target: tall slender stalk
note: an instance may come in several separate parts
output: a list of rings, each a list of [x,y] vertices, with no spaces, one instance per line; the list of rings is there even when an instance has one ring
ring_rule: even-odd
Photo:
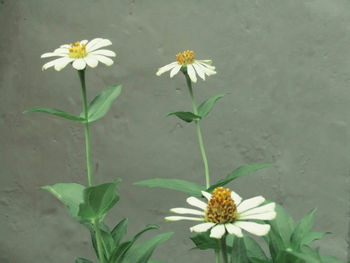
[[[87,99],[86,93],[85,76],[85,70],[78,70],[78,72],[81,84],[82,89],[83,103],[83,109],[85,120],[86,120],[84,124],[85,132],[86,152],[86,159],[88,176],[88,180],[89,186],[93,186],[92,174],[91,169],[90,149],[89,126],[88,123],[88,118]]]
[[[90,187],[94,185],[93,184],[91,168],[90,141],[88,119],[88,115],[87,98],[86,93],[85,74],[85,70],[78,70],[79,78],[81,83],[83,100],[83,109],[85,120],[86,120],[84,124],[85,134],[86,154],[86,158],[88,177],[88,183]],[[104,254],[103,256],[101,233],[99,227],[99,218],[98,218],[94,220],[93,224],[95,232],[96,238],[97,247],[99,258],[101,263],[105,263]]]
[[[208,163],[204,147],[203,142],[202,136],[200,128],[199,121],[197,120],[195,120],[196,129],[199,142],[199,144],[202,156],[205,169],[206,187],[207,188],[211,187],[210,186],[210,177],[209,172]],[[198,111],[196,103],[194,97],[192,87],[192,83],[187,71],[183,71],[184,75],[185,75],[187,84],[189,91],[193,107],[194,114],[197,115],[198,115]]]
[[[226,240],[226,233],[221,239],[221,250],[223,259],[223,263],[228,263],[227,249]]]
[[[220,263],[220,250],[215,250],[215,253],[216,263]]]

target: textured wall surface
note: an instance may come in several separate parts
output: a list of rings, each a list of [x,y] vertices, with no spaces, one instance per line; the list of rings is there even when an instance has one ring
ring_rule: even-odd
[[[246,198],[259,194],[282,204],[297,221],[312,208],[317,207],[314,230],[333,232],[315,244],[325,253],[333,255],[344,261],[348,258],[349,243],[350,103],[350,2],[346,0],[297,0],[291,1],[269,0],[254,1],[154,0],[105,1],[91,0],[59,1],[29,0],[0,0],[0,7],[0,214],[0,263],[50,263],[73,262],[76,255],[96,260],[91,250],[88,232],[69,217],[64,206],[46,192],[39,190],[39,186],[64,182],[78,182],[86,184],[85,156],[83,126],[43,114],[21,115],[23,110],[36,106],[58,108],[76,114],[82,109],[78,76],[70,65],[59,73],[52,69],[42,72],[41,67],[47,60],[40,59],[41,54],[53,50],[61,44],[98,37],[110,38],[117,56],[112,67],[101,65],[86,72],[89,99],[110,85],[120,83],[124,86],[122,93],[105,118],[91,125],[92,158],[96,183],[107,182],[119,177],[124,181],[119,185],[121,200],[107,217],[107,223],[112,224],[127,216],[130,220],[129,233],[134,234],[146,224],[155,223],[161,226],[160,232],[175,231],[174,237],[157,249],[153,258],[177,262],[214,262],[214,257],[210,252],[187,251],[193,246],[188,238],[190,222],[165,223],[163,219],[171,208],[185,205],[186,194],[166,190],[132,186],[133,182],[156,177],[185,179],[204,184],[204,170],[193,123],[186,124],[173,117],[163,118],[169,110],[192,110],[184,79],[180,74],[172,79],[166,74],[160,77],[155,76],[157,68],[174,61],[176,52],[192,49],[198,59],[212,59],[218,74],[195,84],[194,91],[198,102],[218,93],[230,94],[217,103],[212,113],[201,123],[212,179],[216,181],[242,164],[274,162],[278,165],[241,178],[229,185]]]

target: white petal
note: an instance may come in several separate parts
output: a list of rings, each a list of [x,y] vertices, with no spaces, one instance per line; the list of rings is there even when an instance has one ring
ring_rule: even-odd
[[[237,206],[241,203],[242,199],[242,197],[241,197],[236,193],[233,191],[231,191],[231,197],[233,200],[236,206]]]
[[[239,216],[239,220],[253,219],[262,220],[271,220],[275,218],[276,216],[276,212],[264,212],[266,213],[257,214],[245,215],[241,215]]]
[[[260,214],[264,213],[273,212],[275,211],[275,203],[269,203],[269,204],[254,208],[251,209],[243,212],[239,212],[241,211],[237,208],[237,212],[241,215],[247,215]],[[243,202],[242,203],[243,205]]]
[[[85,61],[88,66],[94,68],[98,65],[98,60],[94,57],[89,55],[83,59],[85,60]]]
[[[66,48],[58,48],[54,50],[54,53],[59,54],[68,54],[69,52],[70,51]]]
[[[243,235],[241,229],[239,227],[229,223],[230,224],[225,224],[226,229],[230,235],[231,234],[236,235],[238,237],[243,237]]]
[[[210,60],[194,60],[198,62],[205,67],[211,69],[211,70],[215,70],[215,67],[211,65],[212,63],[212,61]]]
[[[80,41],[81,46],[82,45],[85,44],[85,46],[88,42],[88,40],[84,40]]]
[[[78,58],[80,59],[75,59],[72,66],[76,69],[79,70],[83,70],[86,66],[86,61],[85,63],[84,59]]]
[[[190,78],[192,82],[196,83],[197,81],[197,79],[195,71],[192,65],[190,64],[188,64],[187,67],[187,71]]]
[[[237,212],[240,213],[241,213],[250,209],[258,206],[264,202],[265,200],[265,198],[261,196],[257,196],[252,198],[244,200],[237,208]]]
[[[64,54],[59,54],[52,52],[48,52],[50,53],[45,53],[41,55],[41,58],[45,58],[57,56],[63,57],[68,55]]]
[[[92,54],[107,56],[114,57],[116,56],[116,53],[110,50],[100,49],[102,50],[96,50],[92,52],[89,53]]]
[[[205,75],[201,65],[198,63],[195,62],[192,64],[199,76],[204,80],[205,80]]]
[[[220,239],[225,233],[225,226],[223,224],[219,224],[217,225],[211,229],[210,236],[210,237]]]
[[[204,211],[199,211],[194,209],[182,208],[173,208],[169,210],[171,211],[171,212],[179,214],[190,214],[203,216],[205,215]]]
[[[207,208],[207,204],[195,197],[191,197],[187,198],[186,202],[191,205],[196,207],[200,208],[205,211]]]
[[[216,71],[212,69],[208,68],[202,64],[201,63],[202,67],[202,68],[204,72],[207,76],[215,75],[216,73]]]
[[[215,225],[216,224],[211,222],[207,222],[205,223],[199,224],[192,227],[190,229],[191,232],[205,232],[209,229]]]
[[[69,49],[70,47],[70,45],[68,44],[63,44],[65,45],[61,45],[60,48],[65,48]]]
[[[62,60],[66,60],[68,58],[66,57],[61,58],[63,57],[59,58],[58,58],[47,63],[42,66],[42,70],[45,70],[51,67],[56,65],[56,63],[60,63]]]
[[[178,221],[182,220],[197,221],[203,221],[203,219],[201,218],[191,217],[175,216],[169,216],[164,218],[166,219],[164,220],[169,221]]]
[[[171,63],[166,65],[158,69],[157,73],[155,74],[158,76],[159,76],[165,72],[166,72],[173,68],[177,65],[179,64],[177,62],[173,62]]]
[[[170,78],[171,78],[179,72],[182,66],[178,64],[179,65],[177,65],[173,68],[172,69],[170,73]]]
[[[56,62],[54,67],[56,71],[60,71],[62,69],[68,64],[74,60],[73,58],[65,57],[63,58],[60,60],[59,60]]]
[[[209,201],[211,198],[212,196],[213,195],[209,193],[204,191],[201,191],[202,195]]]
[[[268,224],[260,224],[252,222],[237,221],[233,224],[245,230],[250,233],[255,235],[260,236],[266,235],[269,231],[270,229],[270,225]]]
[[[108,57],[107,57],[100,55],[93,55],[91,54],[92,57],[103,63],[108,66],[112,65],[114,63],[113,60]]]
[[[97,38],[93,39],[86,44],[86,50],[89,48],[93,47],[95,45],[99,42],[103,40],[102,38]]]
[[[86,50],[88,53],[103,47],[107,46],[112,45],[112,42],[110,40],[106,39],[100,39],[97,41],[93,42],[93,40],[89,43],[86,45]]]

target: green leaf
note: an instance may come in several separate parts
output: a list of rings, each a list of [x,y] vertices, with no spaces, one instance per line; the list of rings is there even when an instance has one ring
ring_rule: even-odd
[[[219,180],[217,183],[211,186],[207,189],[208,192],[212,192],[215,188],[226,185],[227,184],[241,176],[245,175],[264,168],[273,166],[275,164],[249,164],[251,165],[247,165],[241,166],[236,169],[229,174],[223,179]]]
[[[343,262],[331,256],[321,256],[322,262],[325,263],[343,263]],[[348,263],[350,263],[349,261]]]
[[[103,255],[105,259],[105,261],[109,261],[108,260],[116,246],[109,229],[103,222],[99,222],[99,227],[101,235],[101,240],[103,251]],[[99,258],[97,244],[96,239],[96,235],[95,230],[93,226],[89,227],[92,242],[96,256]]]
[[[193,112],[185,112],[179,111],[181,112],[169,112],[166,116],[166,117],[171,115],[175,115],[182,120],[186,122],[190,122],[189,123],[193,121],[193,120],[197,120],[201,119],[201,117],[192,113]]]
[[[76,258],[75,261],[75,263],[93,263],[93,262],[84,258]]]
[[[170,189],[179,191],[187,193],[192,196],[201,197],[201,191],[206,189],[205,188],[205,187],[192,182],[176,179],[155,178],[147,180],[141,181],[134,183],[134,185],[146,186],[151,187],[158,187]]]
[[[206,117],[211,111],[216,101],[221,98],[225,96],[227,94],[218,94],[208,99],[201,104],[198,108],[198,115],[202,118]]]
[[[119,200],[119,196],[116,190],[116,185],[122,180],[118,178],[114,182],[110,183],[106,183],[86,188],[84,191],[84,203],[80,204],[79,209],[78,215],[85,219],[91,220],[98,219],[102,220],[106,214]]]
[[[63,203],[65,204],[68,210],[70,215],[76,220],[81,223],[84,220],[78,215],[79,209],[79,205],[84,202],[83,201],[83,192],[85,188],[84,186],[79,184],[73,183],[60,183],[50,186],[42,186],[41,189],[46,190],[52,194]]]
[[[101,118],[107,113],[111,106],[113,102],[120,94],[122,89],[122,85],[114,85],[109,87],[105,90],[100,93],[92,100],[88,106],[88,122],[92,122],[97,120]],[[84,113],[81,113],[80,116],[84,116]]]
[[[32,112],[40,112],[49,114],[53,115],[58,116],[65,119],[77,122],[85,122],[85,118],[77,116],[72,115],[63,111],[56,109],[46,108],[38,107],[34,107],[32,108],[27,110],[23,112],[24,114]]]
[[[256,241],[256,240],[247,235],[244,235],[243,238],[244,244],[246,248],[248,258],[254,258],[259,259],[264,261],[268,261],[268,259],[263,250],[260,246]]]
[[[218,240],[214,238],[210,238],[210,230],[208,230],[208,231],[200,233],[195,234],[191,236],[190,237],[190,238],[194,243],[197,246],[191,249],[201,249],[199,250],[213,249],[215,250],[220,249],[220,244]]]
[[[243,239],[243,238],[234,237],[233,242],[231,253],[231,263],[250,263],[248,258],[244,240]]]
[[[312,242],[316,240],[319,240],[323,238],[326,234],[330,234],[330,232],[308,232],[304,237],[301,242],[302,245],[308,245]]]
[[[291,237],[291,246],[292,248],[297,250],[301,248],[302,245],[303,247],[305,241],[309,241],[308,234],[310,231],[314,221],[314,215],[317,209],[313,208],[304,218],[302,218],[296,227]]]
[[[125,219],[121,220],[114,228],[111,233],[113,238],[116,245],[117,246],[118,246],[120,242],[127,232],[128,220],[126,217]]]
[[[308,263],[323,263],[321,257],[320,257],[318,249],[315,250],[317,251],[312,250],[311,248],[307,246],[303,246],[302,251],[300,252],[290,249],[286,251],[288,254],[292,255],[298,259],[300,259]]]
[[[126,253],[134,244],[137,239],[144,233],[150,230],[155,229],[159,229],[159,226],[155,225],[147,225],[146,228],[141,231],[134,236],[131,240],[124,242],[114,249],[114,250],[111,256],[110,261],[112,263],[124,263],[123,259]]]
[[[160,244],[170,239],[171,237],[174,233],[173,232],[170,232],[166,233],[160,234],[147,241],[141,243],[137,243],[130,248],[125,255],[122,262],[125,263],[138,263],[157,262],[161,263],[161,261],[149,261],[149,260],[153,253],[156,247]]]
[[[276,204],[275,209],[275,213],[276,211],[277,215],[275,219],[271,221],[267,221],[265,222],[271,225],[271,226],[280,236],[284,245],[284,247],[288,247],[290,242],[291,236],[294,230],[295,226],[294,220],[293,219],[281,205]]]

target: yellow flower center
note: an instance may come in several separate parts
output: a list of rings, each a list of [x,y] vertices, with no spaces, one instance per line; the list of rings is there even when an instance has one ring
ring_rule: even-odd
[[[224,189],[223,187],[219,187],[213,190],[213,194],[211,198],[208,203],[205,218],[207,222],[220,223],[225,223],[234,222],[236,218],[237,212],[236,206],[231,196],[231,192],[228,188]]]
[[[85,44],[81,44],[78,40],[75,44],[76,45],[70,44],[69,53],[69,57],[72,58],[81,58],[86,57],[87,53],[86,50],[86,46]]]
[[[192,51],[189,50],[185,51],[181,53],[181,52],[176,55],[178,64],[183,65],[185,65],[190,64],[194,62],[194,52]]]

